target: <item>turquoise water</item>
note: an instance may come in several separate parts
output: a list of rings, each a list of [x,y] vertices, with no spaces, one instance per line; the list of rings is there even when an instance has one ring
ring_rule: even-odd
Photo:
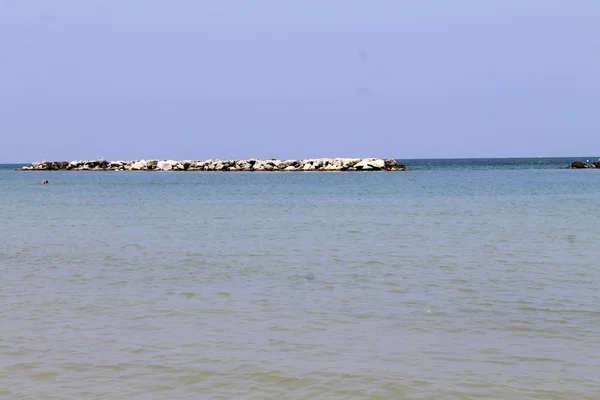
[[[47,399],[404,399],[600,399],[600,318],[599,297],[600,171],[563,169],[573,160],[595,157],[562,159],[492,160],[404,160],[413,171],[393,173],[14,172],[10,166],[0,171],[0,397]]]

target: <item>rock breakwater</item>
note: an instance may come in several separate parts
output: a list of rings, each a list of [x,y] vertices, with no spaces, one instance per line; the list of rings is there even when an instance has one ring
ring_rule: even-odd
[[[600,159],[592,163],[588,163],[583,161],[575,161],[570,164],[567,168],[570,169],[581,169],[596,168],[600,169]]]
[[[103,159],[97,160],[71,161],[51,161],[35,162],[18,170],[27,171],[54,171],[63,170],[86,171],[407,171],[406,166],[398,163],[393,159],[386,160],[378,158],[322,158],[320,159],[292,160],[262,159],[230,160],[186,160],[182,161],[166,160],[158,160],[108,161]]]

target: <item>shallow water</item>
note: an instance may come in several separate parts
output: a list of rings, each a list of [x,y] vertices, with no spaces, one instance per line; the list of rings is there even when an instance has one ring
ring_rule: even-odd
[[[306,399],[600,399],[600,308],[599,227],[600,219],[600,170],[508,168],[421,168],[405,173],[250,173],[22,172],[0,169],[0,397],[47,399]]]

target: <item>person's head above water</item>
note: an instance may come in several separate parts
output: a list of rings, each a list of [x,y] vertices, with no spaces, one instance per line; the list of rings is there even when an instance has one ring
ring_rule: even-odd
[[[45,180],[41,183],[43,184],[47,184],[50,182],[47,180]]]

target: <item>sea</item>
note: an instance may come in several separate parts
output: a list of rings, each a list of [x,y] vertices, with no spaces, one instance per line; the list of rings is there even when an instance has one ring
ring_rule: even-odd
[[[0,399],[241,399],[600,399],[600,170],[566,170],[572,160],[597,160],[597,156],[568,158],[399,160],[411,169],[406,172],[180,172],[14,171],[25,164],[0,166]]]

